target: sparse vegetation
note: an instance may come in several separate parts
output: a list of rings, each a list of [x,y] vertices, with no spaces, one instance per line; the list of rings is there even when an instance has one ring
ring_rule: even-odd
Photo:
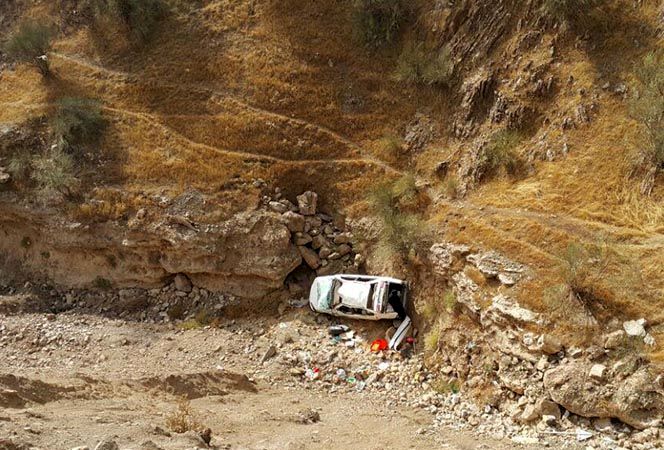
[[[569,22],[577,20],[586,16],[591,9],[602,4],[604,0],[544,0],[542,4],[542,10],[545,15],[559,22]]]
[[[178,402],[177,409],[167,416],[166,421],[166,425],[172,432],[179,433],[184,433],[188,431],[202,432],[205,428],[200,419],[191,406],[190,402],[187,398],[183,397]]]
[[[397,80],[405,83],[432,86],[449,87],[452,82],[454,71],[454,64],[449,50],[446,46],[440,49],[429,49],[421,43],[407,45],[402,52],[399,58],[395,74]]]
[[[10,58],[18,62],[22,62],[31,64],[36,67],[43,76],[50,76],[50,69],[47,54],[51,47],[51,41],[53,34],[52,29],[44,23],[35,20],[23,21],[14,33],[10,37],[5,46],[5,50]]]
[[[101,136],[106,125],[106,122],[102,115],[100,103],[94,100],[83,98],[68,97],[60,99],[56,103],[56,108],[51,121],[51,125],[53,129],[58,146],[64,150],[74,152],[79,146],[96,142]]]
[[[379,140],[377,144],[378,156],[382,160],[393,164],[398,162],[401,156],[403,149],[403,145],[402,141],[398,138],[394,136],[385,136]]]
[[[94,279],[93,284],[94,287],[101,290],[108,290],[112,288],[112,284],[111,281],[105,278],[99,276]]]
[[[488,143],[483,147],[479,156],[479,166],[480,178],[489,178],[497,175],[504,171],[508,175],[512,177],[517,177],[525,173],[525,163],[518,153],[516,152],[516,148],[522,138],[519,133],[511,130],[503,130],[494,134]]]
[[[408,2],[404,0],[354,0],[354,19],[356,32],[367,45],[373,48],[377,48],[387,45],[392,44],[396,39],[400,30],[408,17]]]
[[[133,41],[139,44],[144,43],[150,39],[158,24],[162,19],[166,13],[167,9],[166,3],[162,0],[92,0],[92,8],[94,16],[98,22],[111,21],[116,21],[121,23],[128,31]]]
[[[32,157],[29,153],[25,152],[20,153],[16,154],[10,159],[7,170],[11,175],[13,180],[21,182],[29,181],[32,167]]]
[[[646,56],[635,74],[637,81],[636,87],[637,95],[633,97],[630,106],[630,111],[633,118],[641,123],[645,130],[645,138],[633,161],[631,175],[642,179],[641,192],[645,195],[650,195],[654,187],[657,174],[664,169],[664,49]]]
[[[439,347],[441,328],[439,322],[437,321],[425,336],[424,341],[425,352],[429,355],[431,355],[437,351]]]
[[[456,379],[445,380],[441,378],[439,378],[432,383],[432,388],[437,392],[444,395],[449,394],[456,394],[460,392],[460,385],[458,380]]]
[[[459,183],[456,177],[452,175],[448,175],[445,180],[444,189],[445,195],[450,199],[456,199],[459,194],[458,188],[459,190]]]
[[[404,258],[416,251],[421,244],[426,243],[429,234],[427,224],[411,209],[416,209],[419,194],[415,184],[415,179],[411,175],[407,175],[394,182],[380,185],[369,193],[369,201],[373,210],[381,220],[382,228],[379,244],[380,250],[385,253],[386,258],[397,256]]]
[[[34,159],[32,163],[31,179],[36,183],[38,188],[43,191],[48,191],[61,193],[67,195],[73,193],[79,184],[78,180],[74,175],[74,164],[71,156],[58,149],[54,149],[44,154],[39,156]]]

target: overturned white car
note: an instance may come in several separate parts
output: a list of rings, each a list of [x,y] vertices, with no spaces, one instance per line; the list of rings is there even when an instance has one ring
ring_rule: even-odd
[[[405,281],[388,277],[359,275],[330,275],[316,278],[311,287],[309,301],[311,309],[317,312],[353,319],[375,320],[405,318],[406,303],[408,295],[408,287]]]

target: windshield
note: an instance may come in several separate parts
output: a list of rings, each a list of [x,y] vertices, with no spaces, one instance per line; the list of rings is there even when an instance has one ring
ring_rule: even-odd
[[[317,294],[318,304],[319,308],[326,309],[330,309],[332,301],[333,285],[334,283],[332,279],[321,279],[317,281]]]

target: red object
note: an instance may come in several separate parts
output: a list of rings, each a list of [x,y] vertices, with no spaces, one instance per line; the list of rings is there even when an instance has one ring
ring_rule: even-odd
[[[413,337],[407,337],[406,340],[407,343],[412,344],[416,341],[415,340]]]
[[[371,351],[374,352],[378,352],[384,350],[388,348],[388,344],[387,340],[383,339],[377,339],[372,342],[371,347]]]

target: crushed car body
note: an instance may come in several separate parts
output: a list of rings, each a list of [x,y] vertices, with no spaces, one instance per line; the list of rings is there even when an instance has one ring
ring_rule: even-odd
[[[318,312],[351,319],[376,320],[404,318],[399,316],[399,312],[388,302],[390,295],[399,299],[404,312],[408,295],[408,287],[405,281],[389,277],[358,275],[342,275],[321,276],[315,279],[311,287],[309,301],[311,309]]]

